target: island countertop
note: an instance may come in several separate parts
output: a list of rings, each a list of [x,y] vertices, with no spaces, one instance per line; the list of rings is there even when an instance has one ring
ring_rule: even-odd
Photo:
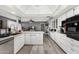
[[[12,40],[13,40],[14,37],[12,36],[7,36],[9,37],[0,38],[0,45]]]
[[[13,37],[14,36],[10,36],[1,38],[0,37],[0,41]]]
[[[24,33],[45,33],[42,31],[24,31]]]

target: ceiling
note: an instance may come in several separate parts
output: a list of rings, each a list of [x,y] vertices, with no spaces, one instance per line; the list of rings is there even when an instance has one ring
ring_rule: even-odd
[[[16,16],[19,16],[24,18],[29,17],[48,17],[46,16],[56,17],[60,16],[62,14],[72,8],[76,6],[73,5],[0,5],[0,10],[3,10]],[[62,11],[63,11],[63,12],[62,13]]]

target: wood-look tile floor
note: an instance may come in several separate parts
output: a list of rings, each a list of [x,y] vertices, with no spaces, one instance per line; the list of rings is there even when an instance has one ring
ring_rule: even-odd
[[[62,50],[62,48],[61,50],[59,46],[58,48],[58,46],[54,41],[49,38],[49,36],[44,36],[44,44],[42,45],[34,45],[36,46],[30,45],[25,46],[17,53],[20,54],[65,54]]]

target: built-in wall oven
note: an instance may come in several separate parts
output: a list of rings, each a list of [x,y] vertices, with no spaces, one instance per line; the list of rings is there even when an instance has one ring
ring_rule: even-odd
[[[67,31],[67,33],[66,31],[67,36],[73,38],[77,40],[79,40],[79,15],[74,15],[76,16],[71,17],[67,19],[66,20],[67,25],[66,23]]]

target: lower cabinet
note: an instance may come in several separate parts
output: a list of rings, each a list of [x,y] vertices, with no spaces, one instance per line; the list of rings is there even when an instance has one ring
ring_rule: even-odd
[[[14,52],[14,40],[10,40],[12,41],[9,41],[5,43],[0,45],[0,54],[13,54]],[[10,37],[10,39],[11,39],[11,38]],[[13,38],[12,37],[12,39],[13,39]]]
[[[40,45],[38,44],[42,45],[43,43],[43,33],[25,33],[25,45],[38,45],[36,44]]]
[[[24,34],[19,34],[15,36],[14,37],[14,53],[17,53],[24,45]]]
[[[73,39],[68,37],[64,34],[59,33],[57,32],[53,32],[55,33],[50,33],[50,37],[63,49],[67,54],[72,54],[79,53],[79,41],[77,41]]]
[[[44,37],[40,34],[35,34],[31,35],[30,41],[31,39],[31,44],[43,44],[43,38],[41,37]]]
[[[75,53],[73,54],[78,53],[79,55],[79,41],[77,41],[73,39],[71,45],[72,43],[72,53]]]
[[[25,42],[23,43],[27,44],[31,44],[30,35],[30,33],[25,34],[27,33],[24,34],[25,40]]]
[[[16,35],[14,35],[14,53],[16,53],[25,45],[23,44],[27,45],[25,44],[29,45],[31,44],[32,45],[43,45],[43,32],[38,33],[40,32],[29,32],[25,33]]]
[[[31,44],[37,44],[38,40],[38,38],[37,34],[32,34],[34,35],[30,35],[30,40]]]

